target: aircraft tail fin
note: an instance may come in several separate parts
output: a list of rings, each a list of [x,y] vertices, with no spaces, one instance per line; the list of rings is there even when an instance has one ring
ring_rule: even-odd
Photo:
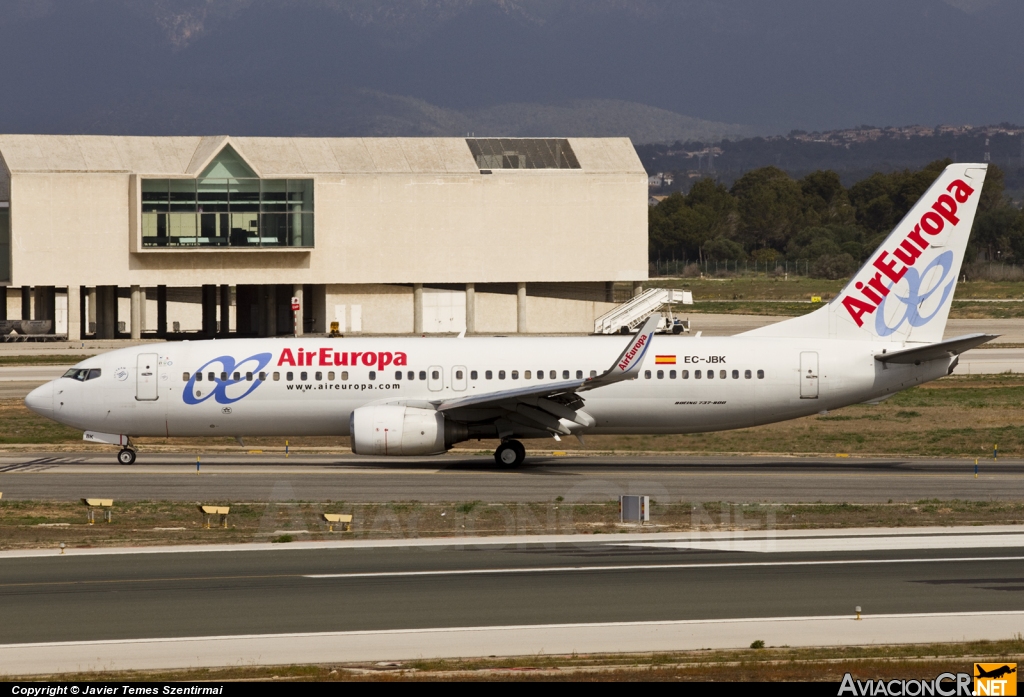
[[[986,175],[987,164],[950,164],[836,297],[821,309],[803,316],[744,333],[748,336],[856,339],[879,341],[932,343],[942,339],[954,292]]]

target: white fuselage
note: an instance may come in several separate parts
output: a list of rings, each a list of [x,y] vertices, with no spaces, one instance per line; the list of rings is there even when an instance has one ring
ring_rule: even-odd
[[[35,391],[26,402],[33,410],[81,430],[136,436],[252,436],[349,435],[349,418],[354,409],[373,403],[399,402],[426,406],[447,399],[603,373],[623,348],[623,337],[390,338],[308,338],[242,339],[150,344],[121,349],[87,359],[76,367],[101,370],[95,379],[60,378]],[[900,348],[890,342],[744,337],[695,337],[657,336],[644,358],[638,378],[584,392],[585,410],[597,423],[583,432],[590,434],[654,434],[702,432],[746,427],[799,417],[875,399],[948,374],[952,359],[931,360],[918,365],[881,364],[873,356]]]

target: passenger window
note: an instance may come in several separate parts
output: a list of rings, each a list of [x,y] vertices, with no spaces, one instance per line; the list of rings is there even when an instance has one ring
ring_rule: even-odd
[[[751,379],[752,375],[752,371],[748,369],[744,371],[744,375],[745,379]]]
[[[714,379],[715,375],[715,371],[713,370],[708,370],[706,371],[707,375],[707,379]]]
[[[89,380],[99,378],[101,375],[101,369],[89,369],[87,377],[84,379]]]
[[[426,371],[419,371],[419,380],[426,380]]]
[[[532,377],[531,372],[532,371],[526,370],[528,371],[524,371],[524,379],[529,379]]]
[[[260,372],[259,375],[258,379],[261,381],[266,381],[267,377],[267,373],[265,372]]]
[[[702,375],[702,371],[700,370],[695,370],[694,373],[694,379],[701,379]]]
[[[473,380],[477,380],[478,378],[478,371],[474,370],[470,372],[470,379]]]
[[[280,379],[280,372],[275,372],[271,375],[274,381],[279,381]]]
[[[238,372],[234,372],[232,378],[233,381],[240,381],[240,373]]]
[[[410,380],[414,380],[415,378],[415,372],[413,371],[408,371],[407,374],[407,379]]]
[[[682,370],[680,374],[682,379],[689,379],[689,371],[687,370]]]
[[[457,370],[455,375],[456,379],[460,380],[463,379],[464,374],[462,370]]]
[[[725,370],[720,370],[719,375],[720,379],[726,379],[727,377],[727,371]]]
[[[664,379],[664,371],[662,370],[658,370],[657,373],[657,378],[660,379]]]
[[[253,375],[252,372],[247,372],[246,375],[246,381],[250,381],[250,383],[253,379]]]
[[[222,382],[226,382],[228,380],[227,373],[228,372],[222,371],[220,374],[220,379]]]
[[[735,379],[739,379],[739,371],[737,370],[733,370],[732,373],[732,378]]]
[[[308,373],[304,371],[300,373],[300,380],[304,382],[308,380]]]
[[[397,380],[401,380],[403,376],[403,375],[402,371],[396,371],[395,375],[395,379]],[[333,379],[333,376],[332,378],[329,379]]]
[[[207,377],[208,381],[214,382],[216,379],[216,374],[212,372],[208,372]]]
[[[318,371],[315,374],[315,380],[318,381],[322,381],[323,377],[323,376],[322,372]]]
[[[187,382],[190,378],[190,374],[188,372],[184,372],[186,373],[183,373],[183,381]],[[76,377],[76,375],[69,375],[72,377]]]
[[[595,370],[591,370],[590,373],[590,377],[592,378],[596,378],[597,376],[597,371]]]
[[[484,374],[486,380],[491,380],[493,377],[493,373],[491,370],[487,370]]]
[[[436,380],[440,378],[440,376],[439,371],[435,370],[431,372],[431,379]]]
[[[570,372],[567,370],[563,370],[562,373],[562,378],[566,380],[570,378]]]
[[[544,379],[544,371],[542,370],[538,370],[537,373],[537,379]]]
[[[553,370],[549,372],[549,379],[556,379],[557,375],[557,371]]]
[[[349,379],[349,375],[347,371],[342,371],[341,375],[341,379],[342,381],[346,381]]]
[[[519,376],[519,372],[517,370],[513,370],[512,372],[511,370],[511,379],[513,380],[517,380]]]
[[[763,379],[764,377],[764,371],[760,369],[757,372],[757,378],[759,379]]]
[[[294,378],[294,374],[291,372],[287,372],[286,375],[286,381],[292,382]]]
[[[576,373],[576,379],[582,379],[583,377],[583,371],[581,370],[577,370]]]
[[[676,377],[676,372],[675,370],[671,370],[669,373],[669,378],[671,379],[675,379]]]
[[[376,371],[369,371],[369,380],[374,381],[376,378]]]
[[[500,370],[498,373],[498,379],[500,380],[504,380],[506,376],[506,374],[504,370]]]
[[[652,375],[651,371],[650,370],[646,370],[645,369],[644,374],[645,379],[651,379]]]
[[[327,373],[327,377],[328,381],[334,381],[335,379],[335,374],[332,370]]]

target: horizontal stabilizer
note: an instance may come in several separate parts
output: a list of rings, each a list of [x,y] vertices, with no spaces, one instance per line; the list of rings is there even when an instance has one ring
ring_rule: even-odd
[[[883,363],[908,364],[914,364],[942,358],[949,358],[975,347],[997,338],[1000,335],[993,335],[978,333],[954,338],[931,344],[899,351],[876,354],[875,359]]]

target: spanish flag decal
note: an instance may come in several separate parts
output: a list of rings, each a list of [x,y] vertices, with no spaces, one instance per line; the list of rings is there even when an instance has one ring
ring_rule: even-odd
[[[676,365],[676,355],[655,355],[655,364],[665,364]]]

